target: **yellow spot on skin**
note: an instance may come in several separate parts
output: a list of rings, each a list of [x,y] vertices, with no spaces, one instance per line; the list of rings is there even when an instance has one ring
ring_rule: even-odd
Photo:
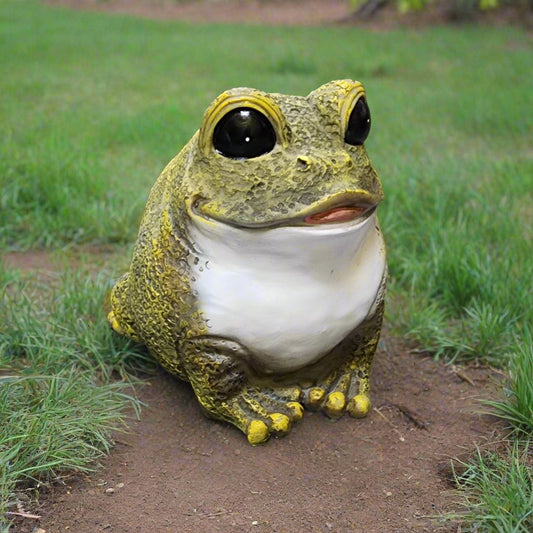
[[[277,433],[283,434],[288,432],[291,426],[290,420],[286,415],[279,413],[274,413],[269,415],[272,421],[271,431]]]
[[[122,334],[123,334],[123,332],[117,320],[113,311],[110,311],[108,315],[108,320],[112,327],[117,333]]]
[[[336,417],[341,416],[343,412],[346,405],[346,400],[344,394],[340,392],[334,392],[329,394],[324,409],[327,415],[331,417]]]
[[[347,409],[351,416],[357,418],[361,418],[366,416],[370,408],[370,402],[369,397],[363,394],[359,394],[352,398],[348,404]]]
[[[296,422],[302,419],[304,414],[304,409],[302,405],[298,402],[288,402],[287,407],[291,410],[292,416],[292,421]]]
[[[316,388],[312,388],[309,392],[309,406],[314,407],[318,408],[322,402],[324,398],[325,394],[325,392],[322,388],[314,387]]]
[[[250,424],[248,428],[247,436],[249,443],[253,445],[257,445],[267,441],[269,437],[269,430],[266,424],[259,420],[253,420]]]

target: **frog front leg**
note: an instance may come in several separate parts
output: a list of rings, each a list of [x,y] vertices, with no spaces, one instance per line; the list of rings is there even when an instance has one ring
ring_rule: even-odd
[[[220,337],[204,336],[185,340],[180,347],[187,376],[200,403],[210,416],[230,422],[246,434],[249,442],[255,445],[266,441],[271,434],[280,436],[289,432],[293,423],[302,418],[303,408],[299,401],[302,393],[300,387],[266,387],[253,385],[247,363],[249,355],[246,349],[235,341]]]
[[[337,419],[347,412],[354,417],[359,418],[366,416],[370,408],[369,389],[369,377],[370,369],[379,339],[384,309],[384,303],[382,300],[377,306],[375,313],[357,328],[327,356],[336,359],[344,354],[348,354],[343,363],[333,370],[324,378],[316,380],[304,390],[304,405],[311,410],[323,410],[328,417]]]

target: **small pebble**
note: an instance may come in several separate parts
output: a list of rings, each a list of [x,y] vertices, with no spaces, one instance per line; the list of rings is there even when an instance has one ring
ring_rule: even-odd
[[[113,488],[107,488],[105,491],[106,494],[110,495],[114,493],[115,491],[115,489]]]

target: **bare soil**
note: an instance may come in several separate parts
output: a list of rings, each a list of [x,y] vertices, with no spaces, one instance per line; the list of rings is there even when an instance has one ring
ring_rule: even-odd
[[[242,22],[260,24],[291,25],[320,25],[340,20],[349,13],[348,2],[341,0],[305,0],[297,1],[223,0],[185,1],[161,0],[46,0],[49,5],[60,5],[76,9],[102,11],[127,14],[156,19],[174,19],[197,23],[238,23]]]
[[[164,20],[172,19],[195,23],[247,23],[251,24],[295,26],[357,25],[378,31],[384,31],[398,27],[419,27],[431,24],[444,24],[470,22],[493,25],[508,24],[524,26],[530,30],[533,26],[533,10],[529,9],[525,2],[520,5],[516,2],[497,10],[476,10],[458,11],[451,0],[434,0],[430,7],[418,12],[399,13],[396,7],[396,2],[391,0],[377,10],[354,13],[348,0],[43,0],[47,4],[81,10],[110,12]]]
[[[261,532],[361,532],[456,531],[452,524],[442,525],[434,518],[455,508],[450,458],[472,451],[475,443],[483,443],[495,428],[494,421],[476,413],[479,398],[486,395],[492,384],[486,370],[470,368],[466,371],[474,386],[446,367],[427,358],[413,355],[387,340],[377,356],[373,372],[373,410],[365,420],[356,420],[346,417],[333,423],[320,414],[307,414],[288,436],[255,448],[250,446],[242,434],[230,426],[204,418],[189,386],[161,373],[139,391],[140,398],[148,405],[139,421],[132,424],[130,433],[119,437],[116,448],[104,463],[104,469],[87,479],[77,479],[65,489],[45,494],[40,527],[50,532],[161,532],[166,531]]]
[[[346,416],[334,423],[319,413],[307,413],[288,436],[259,447],[250,446],[243,435],[230,425],[205,418],[189,386],[160,371],[136,392],[146,405],[139,420],[132,420],[129,433],[117,435],[116,446],[95,475],[73,477],[65,484],[40,488],[40,508],[31,510],[42,517],[17,522],[15,532],[30,533],[37,526],[49,533],[69,531],[85,533],[192,532],[411,532],[457,531],[457,524],[439,521],[440,514],[456,510],[458,494],[454,489],[451,458],[469,456],[475,445],[486,446],[501,427],[492,417],[481,414],[481,399],[497,396],[497,376],[485,367],[448,367],[414,351],[385,332],[375,359],[371,380],[373,408],[366,419],[356,420]],[[43,252],[8,254],[3,260],[10,266],[33,271],[54,269],[58,261]],[[96,265],[103,259],[95,254]]]

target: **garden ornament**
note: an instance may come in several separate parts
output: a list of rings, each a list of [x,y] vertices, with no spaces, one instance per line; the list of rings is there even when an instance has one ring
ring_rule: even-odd
[[[342,80],[329,82],[304,97],[268,93],[248,88],[232,89],[220,95],[205,112],[198,132],[166,167],[152,188],[143,216],[129,271],[118,280],[109,297],[109,322],[117,332],[143,343],[168,371],[191,384],[199,401],[209,416],[232,423],[245,433],[251,445],[264,442],[272,435],[285,435],[306,410],[322,410],[328,417],[339,418],[346,411],[358,419],[369,412],[369,371],[379,338],[383,316],[386,273],[385,247],[375,211],[383,196],[382,187],[363,145],[370,129],[370,115],[363,86],[358,81]]]

